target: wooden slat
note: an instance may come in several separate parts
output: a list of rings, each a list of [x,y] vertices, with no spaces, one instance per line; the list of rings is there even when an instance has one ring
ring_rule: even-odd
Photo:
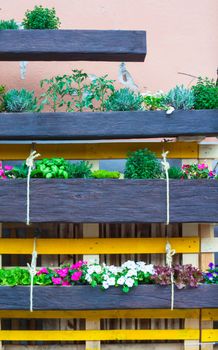
[[[63,157],[66,159],[84,159],[88,160],[93,159],[119,159],[126,158],[128,152],[137,150],[143,148],[147,148],[156,153],[160,158],[163,150],[163,143],[155,142],[101,142],[99,143],[84,143],[62,144],[36,144],[35,149],[41,154],[41,158]],[[198,153],[198,144],[193,142],[187,143],[177,142],[179,143],[172,142],[164,145],[165,149],[169,151],[168,158],[196,158]],[[15,160],[26,159],[30,152],[31,147],[27,144],[0,144],[0,159],[5,160]]]
[[[218,252],[218,238],[211,237],[211,238],[202,237],[201,240],[201,252],[204,253],[214,253]],[[205,267],[207,267],[206,265]],[[211,260],[210,261],[211,263]]]
[[[0,61],[17,61],[21,60],[34,61],[119,61],[136,61],[143,62],[146,54],[146,33],[142,31],[116,30],[28,30],[5,30],[0,32]]]
[[[37,239],[37,250],[38,254],[54,255],[57,254],[86,254],[90,255],[97,254],[155,254],[161,253],[165,254],[165,248],[167,240],[166,238],[95,238],[73,239],[61,238],[59,239]],[[32,254],[33,239],[24,239],[2,238],[0,241],[0,254]],[[176,253],[199,253],[199,237],[187,237],[181,238],[177,237],[168,239]]]
[[[203,329],[202,332],[202,342],[218,342],[218,329]]]
[[[29,319],[27,318],[39,319],[43,318],[44,319],[56,318],[65,319],[81,318],[96,319],[126,319],[130,318],[145,319],[175,319],[194,318],[198,319],[200,314],[199,309],[176,309],[172,310],[156,309],[137,309],[119,310],[99,310],[63,311],[33,311],[11,310],[10,313],[6,310],[0,310],[0,318],[5,319],[12,318],[19,319]],[[218,309],[203,309],[205,319],[215,317],[217,317],[218,313]]]
[[[30,186],[30,220],[32,223],[45,222],[60,222],[93,223],[106,222],[110,223],[129,222],[137,222],[141,223],[152,222],[156,222],[161,223],[166,221],[166,180],[128,180],[102,179],[98,180],[94,179],[32,179]],[[209,180],[190,180],[184,181],[174,180],[170,180],[170,223],[185,222],[215,222],[218,217],[218,206],[214,205],[218,200],[218,182]],[[0,222],[26,222],[26,180],[20,179],[2,181],[0,189],[1,200],[0,217]],[[44,194],[49,194],[48,198]]]
[[[183,344],[177,343],[153,343],[151,344],[134,344],[134,350],[184,350],[183,348]],[[119,344],[102,344],[102,350],[133,350],[133,344],[131,343],[126,343],[126,341],[124,345]],[[28,345],[28,347],[25,345],[16,345],[16,350],[42,350],[42,346],[34,346]],[[84,345],[78,345],[74,344],[73,346],[73,350],[84,350]],[[7,343],[4,347],[4,350],[15,350],[15,349],[14,345],[7,345]],[[43,350],[54,350],[54,345],[47,345],[45,346],[47,347],[43,346]],[[63,345],[55,345],[55,350],[63,350]],[[64,350],[72,350],[72,345],[64,345]]]
[[[198,339],[199,335],[199,330],[185,329],[187,330],[104,330],[66,331],[27,331],[23,330],[5,331],[0,331],[0,340],[15,341],[77,341],[96,340],[107,341],[105,340],[115,341],[126,340],[124,341],[133,340],[183,340],[188,339],[193,340]]]
[[[81,112],[68,113],[64,112],[52,113],[1,113],[0,118],[0,140],[7,140],[80,140],[119,139],[128,139],[160,137],[175,137],[179,135],[195,135],[214,136],[218,134],[218,110],[177,110],[170,117],[163,111],[107,112],[101,112],[97,113],[89,112],[79,113]]]
[[[218,321],[218,309],[203,309],[202,312],[202,320],[213,320]]]
[[[105,292],[99,287],[94,288],[87,285],[80,285],[67,288],[56,286],[34,286],[33,301],[33,310],[77,310],[132,309],[166,309],[170,308],[171,294],[171,290],[169,286],[145,285],[140,285],[136,288],[134,288],[128,293],[124,294],[120,288],[110,288]],[[216,308],[218,304],[218,285],[202,285],[197,288],[188,288],[180,290],[175,287],[175,308],[179,309],[196,308],[194,309],[205,308]],[[0,309],[5,310],[29,310],[29,286],[17,286],[12,288],[7,286],[0,286]]]

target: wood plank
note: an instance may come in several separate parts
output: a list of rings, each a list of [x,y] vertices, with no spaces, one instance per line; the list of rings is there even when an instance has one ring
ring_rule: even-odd
[[[18,61],[20,60],[35,61],[122,61],[144,62],[146,53],[146,31],[116,30],[30,30],[5,30],[0,32],[0,61]]]
[[[160,158],[163,150],[163,143],[157,142],[144,142],[146,141],[138,142],[100,142],[96,143],[83,143],[61,144],[41,144],[37,143],[35,146],[36,151],[40,153],[42,158],[51,158],[55,156],[58,157],[63,157],[66,159],[90,160],[91,159],[122,159],[127,157],[127,153],[133,151],[144,148],[147,148],[156,153]],[[189,143],[177,142],[174,142],[165,144],[165,150],[169,150],[168,159],[179,158],[177,159],[186,158],[193,158],[197,157],[198,151],[198,144],[193,142]],[[30,152],[30,144],[0,144],[0,159],[5,160],[17,160],[26,159]]]
[[[165,344],[161,343],[143,344],[134,344],[134,345],[131,343],[129,344],[125,342],[125,344],[120,343],[118,344],[102,344],[102,349],[105,350],[133,350],[133,346],[134,346],[134,350],[184,350],[183,348],[183,344],[175,343],[170,343]],[[25,345],[16,345],[16,349],[14,345],[7,345],[7,344],[4,346],[4,350],[42,350],[42,346],[41,345],[37,346]],[[84,346],[82,345],[78,345],[74,344],[73,346],[73,350],[84,350]],[[54,349],[54,345],[48,345],[44,346],[43,344],[43,350],[52,350]],[[63,350],[63,345],[55,345],[55,350]],[[72,345],[64,345],[64,350],[72,350]],[[216,346],[215,348],[215,349],[217,350]]]
[[[216,238],[213,237],[209,238],[205,237],[201,237],[201,252],[204,253],[214,253],[218,252],[218,240],[217,236]],[[213,261],[214,257],[212,260]],[[210,257],[209,258],[210,260]]]
[[[132,289],[128,294],[123,293],[120,288],[110,288],[106,291],[102,291],[100,287],[93,288],[84,284],[83,286],[74,286],[67,288],[55,286],[34,286],[33,305],[34,310],[82,310],[127,309],[166,309],[170,308],[171,294],[171,288],[154,285],[140,285],[136,288]],[[218,285],[202,285],[197,288],[188,288],[180,290],[175,287],[175,309],[216,308],[218,304]],[[12,287],[0,286],[0,310],[29,310],[29,287],[21,286]]]
[[[203,309],[202,312],[202,320],[214,320],[218,321],[218,309]]]
[[[34,311],[32,312],[23,310],[11,310],[10,313],[6,310],[0,310],[0,318],[6,319],[10,318],[11,319],[26,319],[30,318],[37,319],[57,318],[59,319],[82,318],[86,318],[95,320],[96,318],[103,319],[126,319],[130,318],[145,319],[182,319],[187,318],[195,319],[193,318],[199,319],[200,313],[198,309],[176,309],[172,310],[156,309],[132,309],[120,310],[114,309],[116,310],[89,310],[71,311],[67,310],[63,311]],[[216,319],[218,313],[218,309],[203,309],[202,311],[205,319]]]
[[[37,250],[38,254],[48,255],[61,254],[89,254],[87,255],[100,254],[165,254],[165,250],[166,242],[169,241],[177,253],[198,253],[199,249],[200,241],[198,237],[187,237],[183,238],[177,237],[175,238],[171,238],[167,240],[167,238],[93,238],[75,239],[61,238],[57,239],[53,238],[43,239],[37,239]],[[24,239],[2,238],[0,241],[0,254],[32,254],[33,239]],[[89,234],[93,234],[92,228]],[[205,245],[205,251],[207,248]],[[212,250],[212,247],[208,248]]]
[[[72,179],[68,180],[52,179],[32,179],[30,187],[30,221],[34,223],[41,222],[78,222],[85,223],[112,222],[166,222],[166,184],[165,180],[118,180],[104,179],[100,180],[92,179]],[[190,180],[184,181],[174,180],[170,180],[170,222],[215,222],[218,217],[218,206],[213,205],[218,201],[218,182],[209,180]],[[0,222],[26,222],[26,180],[16,179],[2,181],[0,191],[2,202],[0,212]]]
[[[203,329],[202,332],[202,342],[218,342],[218,329]]]
[[[126,340],[124,341],[133,340],[173,340],[198,339],[199,335],[199,330],[186,329],[188,330],[104,330],[66,331],[27,331],[23,330],[5,331],[0,331],[0,340],[15,341],[23,341],[21,340],[30,341],[81,341],[90,340],[97,341],[95,340],[107,341],[105,340],[117,341]]]
[[[62,112],[56,113],[1,113],[0,118],[0,140],[79,140],[120,139],[166,137],[175,137],[179,135],[195,135],[214,136],[218,134],[218,110],[193,110],[189,111],[179,110],[168,116],[165,111],[105,112],[100,112],[96,113],[90,112],[79,113],[81,112],[67,113]]]

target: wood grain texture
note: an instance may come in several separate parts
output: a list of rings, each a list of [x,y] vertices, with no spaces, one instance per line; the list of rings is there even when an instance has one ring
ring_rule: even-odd
[[[80,112],[68,113],[61,112],[53,113],[0,113],[0,140],[55,140],[104,139],[118,139],[164,137],[162,136],[175,137],[181,135],[194,135],[213,136],[218,135],[218,110],[198,110],[182,111],[175,111],[171,116],[167,115],[165,111],[146,111],[124,112],[88,112],[78,113]]]
[[[30,218],[31,222],[77,222],[85,223],[94,222],[106,222],[110,223],[115,222],[166,222],[166,184],[165,180],[118,180],[104,179],[100,180],[92,179],[71,179],[67,180],[57,179],[32,179],[30,186]],[[218,222],[218,206],[214,204],[218,202],[218,181],[214,180],[170,180],[170,222]],[[1,181],[0,192],[1,197],[0,222],[26,222],[26,180],[17,179],[15,180],[7,180]]]
[[[0,61],[16,61],[20,60],[37,61],[125,61],[134,61],[143,62],[146,54],[146,31],[114,30],[2,30],[0,33]]]
[[[45,287],[39,286],[34,286],[33,299],[34,310],[82,310],[125,309],[169,309],[171,301],[171,288],[162,286],[152,285],[141,285],[133,289],[128,293],[123,293],[120,288],[110,288],[106,291],[101,290],[99,287],[93,288],[89,286],[77,286],[67,287],[49,286]],[[215,308],[218,304],[218,285],[203,285],[196,288],[190,288],[179,290],[175,287],[175,309],[182,309]],[[29,310],[29,296],[30,288],[25,286],[20,286],[12,287],[0,286],[0,310]]]

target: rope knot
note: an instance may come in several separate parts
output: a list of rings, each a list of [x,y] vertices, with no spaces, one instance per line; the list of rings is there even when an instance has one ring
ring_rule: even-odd
[[[35,158],[39,157],[40,156],[39,152],[38,154],[35,150],[31,152],[29,156],[26,160],[26,164],[28,168],[27,181],[27,213],[26,224],[29,225],[30,225],[30,178],[32,169],[34,166],[34,162]]]
[[[171,249],[171,245],[167,240],[166,247],[166,263],[169,268],[172,269],[172,265],[173,257],[176,253],[176,251],[175,249]],[[171,310],[175,309],[174,308],[174,274],[172,270],[171,271],[170,275],[171,277]]]
[[[31,281],[30,288],[30,312],[34,311],[33,310],[33,288],[34,276],[36,275],[37,271],[36,272],[37,260],[36,242],[36,238],[34,238],[34,242],[32,256],[31,264],[27,263],[28,270],[30,274]]]
[[[26,163],[27,167],[32,169],[34,166],[34,160],[41,155],[39,153],[38,154],[35,150],[31,152],[29,156],[26,160]]]

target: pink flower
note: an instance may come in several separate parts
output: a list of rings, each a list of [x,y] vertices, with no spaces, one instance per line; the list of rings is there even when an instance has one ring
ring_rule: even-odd
[[[52,277],[52,280],[53,284],[57,285],[61,285],[62,283],[62,279],[58,277]]]
[[[82,271],[78,271],[74,273],[71,277],[71,278],[73,281],[77,281],[81,278],[82,274]]]
[[[59,275],[59,276],[63,278],[67,276],[68,274],[69,268],[65,268],[57,270],[57,272]]]
[[[190,165],[188,164],[184,164],[183,166],[182,164],[182,169],[190,168]]]
[[[0,169],[0,176],[4,176],[4,170],[2,169]]]
[[[70,286],[70,283],[67,281],[63,281],[62,284],[62,286]]]
[[[4,166],[4,167],[6,171],[9,171],[13,169],[13,166],[7,165]]]
[[[208,165],[203,163],[202,164],[198,164],[198,168],[199,170],[203,170],[208,168]]]
[[[215,175],[216,174],[212,171],[211,170],[208,174],[209,177],[214,177]]]
[[[48,274],[49,273],[47,269],[48,268],[42,267],[37,273],[37,275],[46,274]]]
[[[79,269],[85,264],[86,264],[88,263],[83,261],[79,261],[75,263],[76,264],[71,265],[70,269]]]

